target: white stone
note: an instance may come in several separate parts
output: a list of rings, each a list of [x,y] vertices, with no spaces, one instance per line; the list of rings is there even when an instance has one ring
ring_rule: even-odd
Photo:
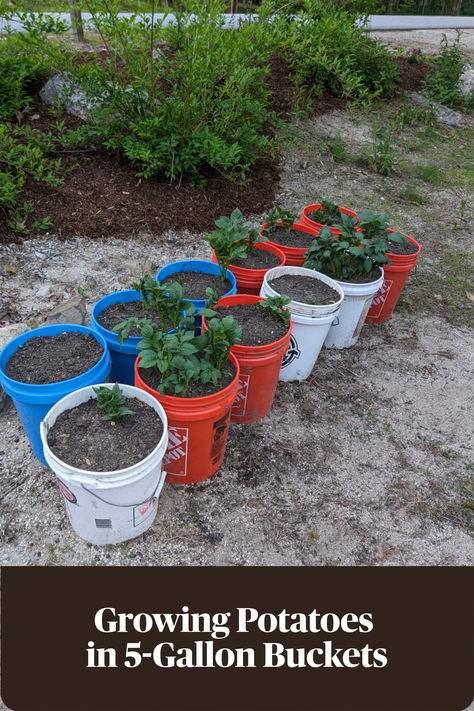
[[[52,294],[52,287],[50,286],[43,286],[36,292],[36,296],[40,298],[44,298],[47,297]]]

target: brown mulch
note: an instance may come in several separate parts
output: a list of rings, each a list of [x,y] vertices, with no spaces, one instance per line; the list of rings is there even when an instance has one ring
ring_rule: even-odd
[[[432,64],[422,59],[422,56],[419,50],[413,50],[412,54],[408,57],[393,57],[396,63],[400,74],[400,80],[397,89],[397,93],[402,93],[406,91],[418,92],[422,91],[425,79],[432,69]]]

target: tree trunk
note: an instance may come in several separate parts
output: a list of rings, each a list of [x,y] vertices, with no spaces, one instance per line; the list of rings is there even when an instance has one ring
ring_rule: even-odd
[[[68,0],[71,22],[74,34],[78,42],[84,42],[84,32],[81,11],[77,8],[76,4],[76,0]]]

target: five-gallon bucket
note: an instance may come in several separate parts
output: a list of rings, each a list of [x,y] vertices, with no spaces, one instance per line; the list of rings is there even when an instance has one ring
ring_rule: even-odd
[[[330,328],[324,343],[324,347],[345,348],[354,345],[357,341],[374,296],[383,284],[383,270],[379,268],[380,274],[379,278],[373,281],[365,283],[360,283],[336,281],[344,291],[344,300],[337,321]]]
[[[59,400],[68,394],[82,387],[103,382],[107,379],[111,366],[111,360],[105,339],[98,333],[90,328],[74,324],[60,324],[40,327],[19,335],[7,344],[0,353],[0,381],[6,393],[11,396],[35,456],[47,466],[40,434],[40,424],[48,411]],[[104,351],[99,361],[91,368],[77,377],[50,384],[28,384],[13,380],[6,375],[4,370],[8,361],[18,348],[32,338],[53,336],[65,332],[79,332],[93,335],[103,348]]]
[[[242,423],[250,423],[261,419],[267,415],[272,405],[279,377],[282,360],[288,349],[291,331],[291,321],[288,331],[279,341],[258,346],[251,346],[240,344],[232,345],[232,352],[238,361],[240,366],[239,389],[231,411],[231,422]],[[217,308],[223,309],[227,306],[242,304],[254,304],[265,299],[258,296],[243,294],[226,297],[219,300]]]
[[[156,278],[160,283],[168,277],[171,277],[178,282],[181,273],[191,271],[220,276],[220,270],[218,264],[203,260],[182,260],[171,263],[160,269],[157,273]],[[231,285],[231,289],[222,296],[235,294],[237,291],[236,279],[233,273],[227,268],[226,277]],[[205,296],[201,299],[189,299],[184,293],[184,298],[194,304],[196,311],[200,310],[205,306],[207,299]],[[196,332],[200,332],[202,317],[195,316],[195,323]]]
[[[300,220],[301,224],[312,228],[318,231],[322,229],[323,225],[317,222],[317,220],[309,216],[311,213],[322,209],[322,204],[315,204],[309,205],[303,208],[302,214]],[[339,207],[340,212],[355,218],[357,213],[344,207]],[[329,226],[333,234],[341,234],[342,230],[336,227]]]
[[[237,394],[239,383],[239,363],[231,352],[230,359],[236,370],[236,374],[231,383],[218,392],[202,397],[179,397],[167,395],[163,396],[146,384],[140,375],[139,356],[135,365],[135,385],[154,396],[163,406],[168,418],[169,443],[163,462],[163,467],[167,474],[166,481],[177,484],[187,484],[202,481],[208,478],[218,470],[223,460],[225,451],[232,405]]]
[[[91,314],[91,327],[101,335],[105,340],[109,349],[112,363],[109,378],[111,382],[116,382],[133,385],[134,381],[134,364],[138,354],[137,344],[141,339],[141,337],[136,337],[131,336],[120,346],[117,333],[110,331],[99,324],[97,319],[102,312],[107,308],[113,305],[121,303],[127,303],[140,300],[141,297],[135,289],[115,292],[102,298],[94,304]]]
[[[387,253],[389,264],[383,266],[384,276],[384,280],[382,286],[375,296],[370,307],[365,321],[373,324],[384,323],[389,319],[402,291],[408,276],[415,266],[418,257],[421,251],[421,245],[410,236],[405,235],[410,242],[417,248],[417,251],[411,254],[405,254],[401,255],[397,254]],[[395,230],[388,229],[388,233]]]
[[[263,269],[253,269],[241,266],[237,266],[230,264],[229,269],[234,275],[236,279],[237,289],[237,294],[242,294],[259,295],[262,282],[265,274],[269,268]],[[267,252],[275,255],[280,261],[279,267],[286,264],[286,257],[282,250],[273,243],[264,242],[255,244],[255,249]],[[212,253],[212,261],[217,263],[217,259],[214,250]]]
[[[310,277],[322,281],[332,288],[339,294],[339,298],[333,303],[325,305],[312,305],[292,300],[286,307],[291,313],[292,325],[289,346],[283,358],[279,376],[279,380],[285,381],[304,380],[310,375],[332,323],[336,322],[343,302],[344,294],[340,284],[325,275],[308,268],[289,266],[275,268],[266,273],[260,294],[265,297],[274,296],[278,293],[269,284],[273,279],[286,274],[293,274]]]
[[[271,241],[271,232],[267,233],[268,237],[266,244],[273,245],[283,252],[285,256],[285,265],[292,266],[302,266],[305,260],[305,254],[308,250],[311,244],[312,239],[319,233],[321,227],[313,228],[303,224],[295,222],[292,226],[292,230],[300,231],[308,236],[307,245],[300,247],[292,247],[287,245],[283,245]],[[267,223],[262,225],[262,231],[267,227]]]
[[[167,448],[168,441],[167,418],[162,407],[152,395],[132,386],[121,383],[120,387],[127,398],[135,398],[147,404],[157,412],[163,424],[163,431],[155,448],[143,460],[128,468],[107,472],[95,472],[78,469],[60,460],[48,446],[47,435],[59,415],[96,396],[91,386],[82,388],[66,396],[53,406],[41,423],[40,429],[46,462],[56,474],[67,512],[73,529],[82,538],[96,545],[115,544],[135,538],[145,532],[152,524],[156,515],[158,498],[166,476],[162,470],[162,460]],[[100,385],[111,388],[112,384]]]

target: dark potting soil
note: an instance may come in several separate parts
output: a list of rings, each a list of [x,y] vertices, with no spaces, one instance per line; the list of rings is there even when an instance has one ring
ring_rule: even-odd
[[[281,319],[270,312],[269,310],[262,307],[257,303],[249,304],[238,304],[220,308],[217,312],[223,317],[229,315],[234,317],[242,329],[242,338],[240,344],[250,346],[258,346],[275,342],[283,338],[288,331],[288,328]]]
[[[145,309],[144,303],[141,299],[137,301],[115,304],[108,307],[101,312],[96,319],[99,324],[111,332],[115,326],[128,319],[133,317],[150,319],[156,324],[161,325],[161,320],[156,309],[152,306],[149,310]],[[132,325],[129,336],[136,337],[141,336],[141,328]],[[171,329],[171,323],[167,326]]]
[[[76,377],[90,369],[99,361],[103,354],[103,348],[93,335],[76,332],[64,332],[56,335],[33,337],[17,349],[6,364],[5,371],[6,375],[14,380],[29,384],[46,384],[59,382]]]
[[[161,281],[162,284],[172,281],[177,281],[182,284],[185,298],[194,300],[201,299],[207,300],[206,292],[206,288],[210,287],[216,292],[218,296],[222,296],[230,291],[232,286],[229,280],[222,281],[219,275],[201,272],[191,271],[184,271],[173,274]]]
[[[294,274],[286,274],[272,279],[268,284],[279,294],[285,294],[289,296],[294,300],[299,302],[314,305],[324,305],[334,303],[338,301],[340,297],[337,291],[328,285],[318,279],[307,276]]]
[[[236,374],[235,368],[231,361],[227,361],[224,366],[221,373],[221,378],[216,387],[211,383],[204,384],[200,382],[192,383],[189,387],[185,397],[190,398],[201,397],[210,395],[223,389],[232,382]],[[146,383],[149,386],[157,391],[161,381],[160,375],[152,368],[140,368],[139,372],[141,377]],[[171,393],[167,393],[173,396],[175,396]]]
[[[241,258],[233,260],[233,266],[250,269],[269,269],[279,265],[281,262],[280,258],[276,255],[268,251],[259,249],[248,253],[247,258]]]
[[[293,229],[288,232],[281,227],[275,227],[265,233],[269,241],[279,245],[297,248],[309,247],[314,236],[302,231]]]
[[[152,407],[135,398],[128,398],[125,404],[135,414],[122,416],[115,421],[103,421],[104,410],[98,408],[96,400],[92,398],[78,406],[60,414],[48,434],[48,444],[55,455],[68,464],[80,469],[101,472],[127,468],[141,461],[156,447],[163,433],[163,425],[161,419]]]
[[[387,242],[387,251],[389,254],[404,255],[413,254],[418,251],[418,247],[414,244],[408,240],[404,240],[400,242],[396,242],[389,239]]]

